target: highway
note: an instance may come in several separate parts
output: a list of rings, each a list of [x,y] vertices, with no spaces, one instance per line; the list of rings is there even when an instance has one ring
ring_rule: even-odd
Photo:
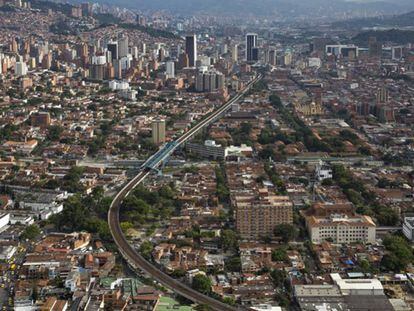
[[[245,89],[222,106],[206,117],[175,141],[167,144],[143,164],[140,172],[119,191],[112,202],[108,212],[108,222],[112,236],[121,254],[132,266],[140,269],[149,275],[164,286],[172,290],[176,293],[196,303],[208,305],[213,309],[219,311],[232,311],[242,309],[228,305],[194,290],[190,287],[166,274],[153,265],[139,254],[127,241],[120,227],[119,214],[122,202],[135,187],[137,186],[150,174],[151,170],[155,169],[173,153],[176,149],[187,141],[202,128],[213,122],[225,112],[229,109],[231,105],[241,99],[262,76],[259,75],[247,85]]]

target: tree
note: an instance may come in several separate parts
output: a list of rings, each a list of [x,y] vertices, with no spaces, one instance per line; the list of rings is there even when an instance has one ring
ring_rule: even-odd
[[[298,233],[296,228],[293,225],[289,224],[280,224],[275,227],[274,232],[275,235],[282,238],[282,240],[284,243],[288,243],[289,241],[294,240],[297,236]]]
[[[56,226],[59,230],[66,228],[70,231],[76,231],[81,230],[85,228],[86,223],[90,216],[90,212],[84,205],[79,195],[69,197],[64,203],[63,211],[59,214],[55,215],[50,219]]]
[[[215,170],[216,180],[216,193],[218,197],[221,202],[229,202],[229,197],[230,193],[226,183],[225,173],[225,168],[222,166],[217,166]]]
[[[36,239],[41,233],[41,231],[39,227],[35,224],[34,224],[27,226],[22,233],[20,237],[21,240],[28,240],[32,241]]]
[[[328,178],[330,179],[325,179],[321,182],[322,186],[333,186],[333,184],[334,184],[332,179]]]
[[[133,228],[134,227],[132,223],[130,222],[121,222],[120,224],[121,228],[124,233],[125,234],[126,234],[128,230]]]
[[[160,197],[159,193],[150,191],[144,187],[143,186],[139,186],[134,190],[133,195],[143,200],[150,205],[155,205],[159,203]]]
[[[268,146],[266,147],[260,151],[258,155],[262,159],[268,160],[270,158],[274,159],[276,155],[272,147],[270,146]]]
[[[182,269],[178,269],[174,270],[171,274],[172,277],[177,278],[181,278],[185,276],[186,275],[186,271]]]
[[[240,132],[245,135],[247,136],[250,135],[250,134],[252,130],[252,125],[250,123],[244,122],[240,125]]]
[[[60,185],[59,181],[55,179],[49,179],[44,185],[43,187],[47,189],[55,189],[59,187]]]
[[[65,176],[64,175],[63,181],[63,185],[62,187],[63,189],[73,193],[82,192],[84,191],[84,187],[80,182],[80,180],[84,172],[84,168],[82,167],[73,166]]]
[[[370,273],[372,269],[371,265],[368,260],[364,259],[363,259],[359,262],[359,266],[362,272],[365,273]]]
[[[0,128],[0,138],[3,140],[10,140],[13,136],[18,130],[19,129],[18,126],[11,124],[7,124],[2,128]]]
[[[123,210],[126,211],[134,211],[139,213],[145,216],[148,214],[151,209],[151,206],[142,199],[138,198],[134,195],[129,195],[124,201],[122,204],[123,206]]]
[[[340,132],[340,136],[342,139],[350,141],[353,145],[354,144],[358,143],[359,139],[357,135],[349,130],[341,130]]]
[[[272,251],[272,261],[277,262],[281,262],[281,261],[285,262],[288,261],[288,257],[286,248],[282,247],[277,249],[276,249]]]
[[[237,250],[238,246],[238,237],[237,233],[233,230],[229,229],[226,229],[221,232],[221,235],[220,237],[222,248],[227,251],[227,250],[231,250],[233,251]]]
[[[104,196],[106,197],[101,197],[93,202],[92,210],[100,217],[102,218],[106,218],[107,216],[108,211],[113,199],[110,197],[108,197]]]
[[[223,300],[223,302],[229,305],[234,306],[236,305],[236,302],[234,298],[230,297],[224,297]]]
[[[379,224],[383,226],[393,226],[397,224],[399,220],[399,216],[398,215],[391,207],[383,205],[374,205],[373,209],[376,215],[375,216]]]
[[[209,294],[211,291],[212,283],[210,279],[210,278],[205,275],[201,274],[197,274],[199,275],[194,276],[192,283],[192,288],[204,294]]]
[[[91,195],[92,199],[99,202],[103,197],[104,195],[104,188],[101,186],[96,186],[92,191]]]
[[[174,199],[175,195],[175,191],[169,186],[167,185],[165,185],[161,187],[158,192],[161,197],[163,198],[170,199]]]
[[[61,135],[62,134],[64,130],[63,127],[62,127],[58,125],[51,125],[50,127],[49,125],[48,131],[47,138],[52,141],[57,141],[60,139]]]
[[[388,252],[383,258],[381,263],[381,267],[385,270],[390,271],[399,272],[406,269],[407,265],[414,262],[414,255],[411,247],[409,243],[402,237],[398,236],[389,235],[384,238],[383,243],[385,247]]]
[[[95,216],[93,216],[86,220],[86,221],[83,228],[79,229],[80,230],[85,230],[92,233],[98,234],[101,239],[105,241],[112,241],[112,237],[107,221],[106,221]]]
[[[233,272],[241,272],[242,267],[241,266],[241,258],[238,256],[234,256],[225,262],[225,267],[226,271]]]
[[[275,286],[278,287],[283,287],[284,285],[285,279],[286,281],[287,276],[286,272],[283,270],[279,270],[275,269],[273,270],[272,270],[270,275]]]
[[[381,261],[381,268],[385,271],[393,271],[398,272],[405,268],[401,261],[395,254],[391,253],[384,255]]]
[[[269,144],[274,143],[275,139],[273,135],[272,134],[271,130],[268,128],[263,128],[259,136],[258,141],[260,144],[265,145]]]
[[[371,149],[365,146],[361,146],[358,148],[358,152],[363,155],[370,156],[372,155]]]
[[[144,241],[140,246],[139,250],[141,254],[145,259],[149,260],[151,259],[151,255],[153,250],[153,246],[151,242],[147,241]]]

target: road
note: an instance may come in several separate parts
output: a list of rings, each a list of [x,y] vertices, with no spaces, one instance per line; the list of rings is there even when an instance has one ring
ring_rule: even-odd
[[[151,170],[156,168],[172,154],[176,149],[187,141],[202,128],[213,122],[225,112],[229,109],[231,105],[239,100],[249,91],[253,84],[263,77],[259,74],[243,91],[202,120],[174,142],[163,148],[147,161],[148,167],[144,164],[141,171],[118,192],[111,204],[108,214],[108,222],[112,236],[120,252],[125,259],[134,266],[142,270],[164,286],[171,289],[176,293],[196,303],[209,305],[213,309],[219,311],[232,311],[241,309],[223,303],[211,297],[204,295],[181,282],[176,280],[160,270],[140,255],[127,241],[120,227],[119,214],[121,205],[124,198],[150,174]]]

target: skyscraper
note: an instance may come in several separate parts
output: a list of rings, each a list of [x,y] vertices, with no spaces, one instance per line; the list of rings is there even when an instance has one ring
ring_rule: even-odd
[[[224,76],[222,73],[215,70],[210,70],[212,71],[204,72],[199,72],[196,77],[195,83],[196,91],[199,92],[215,92],[215,91],[224,89],[225,85],[225,81]]]
[[[388,104],[389,102],[389,92],[386,87],[381,87],[377,92],[376,98],[377,100],[377,104],[379,105],[384,104]]]
[[[232,60],[235,62],[239,61],[238,60],[238,44],[234,44],[232,48]]]
[[[174,78],[175,76],[175,63],[172,61],[168,61],[166,64],[166,73],[169,79],[170,78]]]
[[[128,42],[128,37],[124,36],[118,40],[118,46],[119,58],[125,57],[127,56],[129,51],[128,50],[129,43]]]
[[[165,142],[165,120],[161,119],[155,119],[152,123],[152,140],[154,144],[159,145]]]
[[[22,61],[18,61],[20,62],[16,62],[15,67],[15,74],[18,76],[25,76],[27,73],[27,64]]]
[[[270,65],[275,66],[277,65],[277,54],[276,50],[270,50],[269,52],[268,61]]]
[[[246,36],[246,60],[247,62],[251,62],[256,61],[254,58],[254,49],[257,48],[257,38],[258,38],[257,34],[252,33],[248,33]]]
[[[189,67],[189,58],[187,54],[188,53],[181,53],[179,57],[178,68],[181,69],[188,67]]]
[[[376,37],[370,37],[368,41],[369,51],[369,56],[372,57],[381,57],[382,51],[382,43],[378,41]]]
[[[112,52],[111,53],[111,59],[112,61],[118,59],[118,42],[114,41],[110,41],[109,43],[108,41],[107,47],[108,51]]]
[[[187,56],[188,54],[189,61],[189,65],[190,67],[194,67],[196,66],[197,58],[197,38],[195,34],[193,35],[186,36],[186,49],[185,49]]]

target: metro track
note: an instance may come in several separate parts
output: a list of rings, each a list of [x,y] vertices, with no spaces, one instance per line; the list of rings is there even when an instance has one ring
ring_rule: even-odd
[[[206,117],[176,140],[174,148],[169,148],[167,153],[163,154],[158,161],[154,164],[152,168],[142,167],[140,172],[123,187],[115,196],[110,206],[108,213],[108,223],[113,238],[122,256],[133,266],[143,271],[164,286],[170,289],[176,293],[196,303],[208,305],[213,309],[217,311],[227,311],[244,310],[242,307],[237,308],[224,303],[201,293],[173,278],[156,267],[139,254],[128,242],[121,229],[119,215],[121,207],[123,201],[135,187],[142,183],[151,172],[151,170],[157,167],[171,155],[176,149],[187,141],[201,129],[213,122],[225,112],[229,109],[231,105],[241,99],[262,76],[258,75],[253,81],[251,81],[245,89],[233,98]]]

